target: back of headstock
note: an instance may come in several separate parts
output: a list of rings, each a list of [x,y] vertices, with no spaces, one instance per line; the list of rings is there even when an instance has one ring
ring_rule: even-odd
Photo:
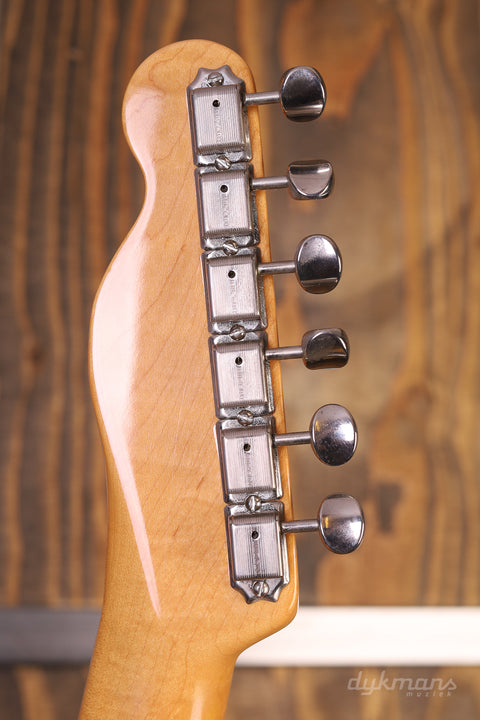
[[[146,177],[146,197],[140,216],[106,272],[94,306],[91,330],[91,369],[92,391],[107,461],[109,520],[106,586],[102,619],[81,713],[81,718],[189,717],[222,718],[236,657],[243,649],[291,622],[298,604],[297,569],[292,531],[319,529],[329,549],[347,553],[362,541],[363,519],[356,500],[334,496],[323,504],[317,521],[293,522],[286,444],[311,442],[319,458],[329,464],[342,464],[354,453],[357,431],[349,412],[338,406],[326,406],[315,414],[308,433],[285,433],[279,358],[302,357],[309,368],[342,366],[348,358],[348,342],[343,332],[335,329],[308,332],[298,348],[278,348],[272,273],[293,271],[304,288],[314,293],[332,290],[340,278],[341,260],[334,242],[318,235],[299,245],[294,263],[271,263],[264,188],[285,186],[300,198],[327,196],[332,182],[331,166],[324,162],[291,164],[286,178],[264,179],[256,103],[278,100],[254,93],[253,79],[244,61],[226,47],[202,41],[188,41],[164,48],[145,61],[132,78],[124,102],[125,133]],[[324,100],[323,85],[314,72],[307,79],[307,100],[298,96],[299,83],[291,73],[284,76],[280,98],[286,115],[320,115]],[[244,151],[236,140],[220,154],[214,146],[226,129],[246,140]],[[236,115],[236,126],[221,126],[224,99]],[[208,129],[197,113],[209,107],[215,130]],[[262,453],[262,481],[256,484],[256,450]],[[227,86],[243,81],[247,95]]]

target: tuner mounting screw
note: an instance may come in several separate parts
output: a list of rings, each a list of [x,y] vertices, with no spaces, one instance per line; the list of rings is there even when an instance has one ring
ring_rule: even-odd
[[[258,511],[261,507],[262,503],[260,497],[257,495],[251,495],[246,498],[245,504],[246,508],[252,513]]]
[[[243,326],[239,325],[234,325],[231,329],[229,334],[232,339],[236,341],[240,341],[244,339],[246,334],[245,328]]]
[[[223,243],[222,248],[223,250],[226,255],[235,255],[238,251],[238,244],[233,240],[227,240]]]
[[[216,158],[214,163],[217,170],[227,170],[231,167],[231,163],[227,156],[221,155]]]
[[[257,581],[253,584],[252,589],[254,593],[258,598],[263,597],[268,594],[269,590],[269,587],[267,582],[263,580],[259,580],[261,581]]]
[[[212,71],[207,77],[207,85],[211,87],[222,85],[223,85],[224,79],[223,75],[218,71]]]
[[[253,413],[246,409],[242,409],[237,415],[237,418],[236,418],[240,425],[244,426],[248,426],[252,424],[254,419]]]

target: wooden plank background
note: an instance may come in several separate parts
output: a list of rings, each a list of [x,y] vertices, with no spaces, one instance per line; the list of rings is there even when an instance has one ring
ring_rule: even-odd
[[[302,236],[319,231],[333,236],[343,252],[344,274],[337,291],[323,298],[302,294],[292,277],[276,280],[281,343],[296,343],[304,330],[329,325],[345,327],[351,339],[351,360],[346,369],[311,375],[300,363],[285,363],[284,378],[288,429],[304,430],[314,409],[327,402],[345,403],[356,417],[361,438],[356,457],[344,468],[320,468],[307,447],[291,451],[296,515],[311,516],[324,494],[349,491],[363,502],[369,528],[361,551],[345,559],[327,555],[314,537],[299,538],[301,601],[307,604],[478,605],[480,597],[479,448],[477,421],[479,394],[480,204],[474,200],[480,186],[480,75],[479,8],[475,0],[383,0],[223,0],[7,0],[1,7],[0,104],[1,181],[0,308],[0,605],[95,606],[101,601],[106,530],[103,459],[89,398],[86,360],[89,314],[94,293],[109,259],[135,219],[143,198],[143,179],[123,139],[120,106],[126,84],[138,63],[157,48],[178,39],[201,37],[228,44],[242,54],[253,69],[258,89],[273,89],[285,67],[311,63],[323,73],[329,97],[320,122],[299,126],[285,120],[277,108],[262,108],[263,141],[267,173],[279,174],[293,159],[322,156],[334,163],[337,187],[329,201],[299,204],[279,191],[270,194],[269,207],[273,258],[288,259]],[[235,676],[228,718],[322,718],[332,714],[365,718],[480,718],[480,672],[474,668],[389,669],[389,676],[452,677],[458,686],[451,698],[408,698],[385,690],[364,697],[345,689],[357,670],[349,669],[239,670]],[[87,669],[6,667],[0,671],[0,718],[67,720],[76,716]]]

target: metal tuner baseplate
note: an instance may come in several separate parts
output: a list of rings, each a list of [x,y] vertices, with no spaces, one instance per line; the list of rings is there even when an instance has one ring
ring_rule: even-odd
[[[229,66],[225,65],[212,71],[201,67],[187,90],[190,116],[193,155],[195,165],[212,165],[221,154],[231,163],[249,161],[252,157],[250,143],[247,109],[245,103],[245,84],[241,79],[234,75]]]
[[[285,536],[282,532],[283,510],[283,502],[266,502],[261,505],[257,512],[251,512],[249,508],[243,505],[230,505],[225,508],[231,579],[233,586],[243,593],[248,603],[261,599],[277,600],[281,590],[289,581],[287,552]]]
[[[202,264],[207,305],[208,326],[211,333],[218,334],[229,334],[233,325],[238,325],[244,328],[246,332],[264,329],[267,325],[262,276],[258,273],[259,257],[259,252],[257,248],[241,248],[234,254],[226,255],[223,250],[212,251],[202,254]]]
[[[235,419],[218,422],[216,426],[216,437],[219,456],[225,503],[244,504],[253,511],[257,510],[261,502],[279,499],[282,495],[282,490],[277,449],[273,442],[275,431],[275,422],[272,416],[254,418],[251,424],[244,426]]]
[[[233,240],[238,246],[242,247],[258,243],[259,239],[255,198],[255,194],[251,188],[251,166],[241,163],[234,165],[225,163],[229,169],[222,170],[212,166],[195,170],[195,176],[201,240],[202,247],[209,249],[222,248],[227,237]]]
[[[274,408],[269,361],[265,360],[266,333],[246,333],[241,341],[236,341],[229,335],[220,335],[209,338],[209,342],[216,416],[220,419],[227,418],[238,418],[239,413],[243,411],[250,413],[252,417],[272,413]]]
[[[319,160],[291,163],[284,177],[254,178],[247,109],[248,105],[278,102],[287,118],[301,122],[319,117],[325,103],[325,90],[319,73],[311,67],[292,68],[282,75],[280,91],[246,94],[244,82],[226,65],[212,69],[201,68],[187,89],[198,212],[202,270],[204,282],[214,403],[217,421],[215,433],[221,471],[231,586],[242,593],[247,603],[259,600],[277,601],[282,588],[289,582],[286,533],[316,529],[333,552],[349,552],[364,534],[359,513],[350,500],[334,499],[317,519],[301,522],[285,522],[278,445],[310,443],[319,459],[328,464],[340,464],[348,459],[356,447],[354,421],[344,408],[325,406],[315,413],[320,423],[308,432],[276,434],[270,363],[300,357],[308,368],[341,367],[348,359],[348,338],[338,327],[306,332],[299,346],[268,348],[267,341],[268,316],[265,303],[263,275],[293,273],[304,290],[320,295],[333,289],[341,277],[341,255],[334,241],[323,235],[307,236],[298,246],[293,260],[278,262],[262,261],[255,195],[259,189],[287,188],[293,197],[302,200],[327,197],[333,184],[333,172],[329,162]],[[343,507],[351,514],[355,509],[355,519],[346,517]],[[338,444],[346,436],[349,446]]]

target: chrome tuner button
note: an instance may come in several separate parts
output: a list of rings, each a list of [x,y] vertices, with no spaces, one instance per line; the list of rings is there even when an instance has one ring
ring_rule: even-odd
[[[293,261],[258,263],[257,270],[260,275],[269,274],[295,273],[298,281],[305,291],[315,294],[324,294],[334,289],[340,280],[342,268],[342,261],[340,251],[332,239],[323,235],[311,235],[302,240],[298,246]]]
[[[302,354],[305,365],[308,369],[337,368],[343,367],[348,361],[349,357],[349,345],[347,336],[343,330],[335,328],[333,329],[326,329],[316,330],[305,333],[302,339]]]
[[[315,68],[304,66],[298,66],[288,70],[282,75],[279,91],[254,93],[245,95],[245,105],[252,105],[268,104],[279,102],[284,113],[291,121],[308,121],[318,118],[323,111],[326,100],[326,92],[323,80],[319,72]]]
[[[333,185],[333,170],[331,165],[328,161],[317,160],[313,161],[300,161],[290,164],[288,169],[287,176],[289,184],[289,189],[293,197],[297,199],[314,199],[327,197],[331,192]]]
[[[294,532],[308,532],[317,530],[327,549],[338,554],[347,554],[357,549],[361,543],[364,535],[365,522],[362,508],[356,499],[349,495],[343,494],[335,494],[325,498],[320,506],[317,518],[308,520],[283,522],[281,528],[283,533]]]
[[[312,418],[308,432],[300,432],[277,434],[273,437],[275,446],[290,445],[311,444],[313,450],[318,459],[327,465],[334,466],[342,465],[350,460],[356,449],[358,437],[357,428],[354,419],[348,410],[342,406],[335,404],[327,404],[316,411]]]
[[[322,407],[313,415],[310,425],[310,434],[312,446],[317,457],[325,463],[334,466],[341,465],[350,460],[356,450],[358,435],[356,424],[350,412],[342,406],[337,404],[330,404]]]
[[[310,161],[298,161],[290,164],[288,168],[286,176],[254,178],[251,181],[251,186],[253,190],[262,190],[282,188],[287,188],[292,196],[296,199],[306,200],[307,199],[318,199],[327,197],[330,193],[333,186],[333,170],[331,165],[328,161],[318,160]]]
[[[323,111],[326,100],[326,92],[323,80],[319,72],[311,67],[299,66],[287,70],[281,78],[280,103],[283,111],[290,120],[299,121],[308,121],[318,118]]]
[[[334,494],[326,498],[322,503],[318,511],[319,531],[322,539],[328,549],[339,554],[347,554],[357,549],[363,540],[365,522],[362,508],[356,499],[350,495]]]
[[[334,289],[340,280],[342,269],[342,260],[340,251],[332,239],[323,235],[312,235],[307,237],[299,243],[295,255],[296,276],[303,289],[310,293],[319,294],[327,293]]]
[[[347,336],[344,331],[338,328],[329,328],[310,331],[304,334],[301,345],[276,348],[269,348],[265,350],[265,357],[269,360],[280,360],[301,358],[308,369],[341,368],[348,362],[349,354],[349,345]]]

